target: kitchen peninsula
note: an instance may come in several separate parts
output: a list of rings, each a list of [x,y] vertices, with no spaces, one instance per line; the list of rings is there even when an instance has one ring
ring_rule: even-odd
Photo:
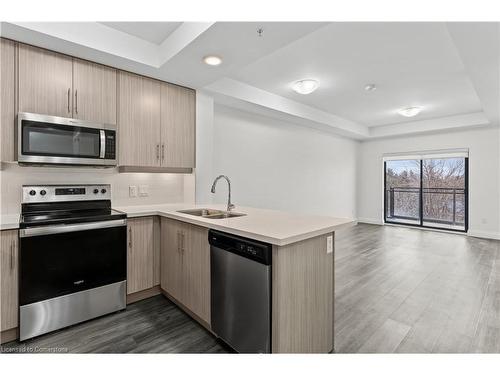
[[[117,207],[117,209],[127,213],[130,227],[134,227],[134,220],[150,219],[160,217],[159,231],[161,244],[161,292],[173,300],[208,329],[210,329],[210,250],[208,242],[208,233],[209,229],[268,243],[272,246],[272,353],[304,353],[308,352],[327,353],[333,350],[333,330],[334,262],[333,241],[334,231],[353,224],[353,220],[331,217],[299,215],[272,210],[243,207],[237,207],[236,212],[245,215],[231,218],[214,219],[178,212],[188,209],[203,209],[209,206],[183,205],[161,205]],[[177,257],[179,245],[171,242],[181,241],[182,252],[186,251],[188,255],[179,264],[191,261],[190,271],[197,270],[197,279],[193,281],[193,275],[187,275],[186,285],[196,285],[201,290],[181,291],[179,287],[174,285],[182,275],[176,274],[182,271],[175,267],[176,261],[171,257]],[[209,205],[210,209],[225,209],[224,205]]]

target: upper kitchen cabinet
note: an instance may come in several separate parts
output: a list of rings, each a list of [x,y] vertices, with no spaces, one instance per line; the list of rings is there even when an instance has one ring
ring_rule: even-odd
[[[77,59],[73,59],[73,117],[78,119],[105,124],[116,124],[116,70],[105,66]]]
[[[174,172],[189,173],[195,166],[195,139],[196,95],[194,90],[104,66],[28,45],[19,44],[17,56],[15,43],[4,41],[1,48],[8,52],[2,55],[2,76],[9,77],[2,85],[2,108],[4,100],[8,102],[7,111],[2,112],[2,136],[10,140],[4,152],[7,156],[2,155],[2,159],[15,160],[14,151],[14,143],[15,115],[17,111],[26,112],[77,119],[99,124],[118,124],[118,162],[120,171],[129,172]],[[3,122],[13,124],[4,130]],[[15,101],[17,97],[17,110]]]
[[[72,89],[73,69],[72,58],[57,53],[26,45],[19,44],[19,59],[18,63],[19,75],[19,111],[43,114],[64,117],[72,117]]]
[[[160,100],[161,85],[159,81],[129,73],[120,71],[118,83],[118,112],[119,164],[123,166],[146,167],[160,167],[161,142]]]
[[[162,166],[178,168],[195,168],[195,162],[195,91],[190,89],[166,83],[162,83],[161,88],[161,103],[162,157]]]
[[[21,44],[19,48],[19,111],[65,117],[70,117],[102,124],[116,124],[116,70],[105,66],[69,57],[61,54],[30,46]]]
[[[14,141],[15,119],[15,53],[16,43],[5,39],[0,39],[0,88],[1,92],[0,101],[0,105],[1,109],[0,114],[0,139],[2,143],[0,158],[1,161],[14,161]]]

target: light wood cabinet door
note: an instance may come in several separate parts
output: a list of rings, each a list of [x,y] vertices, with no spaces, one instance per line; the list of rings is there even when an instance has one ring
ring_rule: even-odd
[[[153,226],[154,224],[153,217],[140,218],[129,219],[127,224],[128,234],[127,281],[127,294],[133,293],[154,287],[154,247]]]
[[[20,44],[18,48],[19,50],[18,72],[19,76],[19,89],[18,93],[19,101],[19,112],[30,112],[48,115],[67,117],[72,117],[72,58],[53,52],[26,45]]]
[[[119,164],[125,166],[160,166],[160,89],[160,82],[147,78],[125,72],[119,72],[118,125],[119,151]]]
[[[208,241],[208,229],[171,219],[161,218],[161,243],[162,248],[161,257],[161,287],[185,307],[209,324],[210,324],[210,249]]]
[[[0,330],[3,331],[14,328],[18,326],[18,234],[17,230],[8,230],[6,231],[0,231],[0,256],[1,298],[1,314]]]
[[[15,53],[16,43],[9,40],[1,39],[0,44],[0,105],[1,109],[0,114],[0,136],[1,148],[0,161],[15,161],[14,151],[15,147],[14,141],[15,127]]]
[[[116,124],[116,83],[117,79],[116,74],[116,70],[105,66],[77,59],[73,59],[73,117],[79,119],[105,124]]]
[[[161,124],[162,134],[161,138],[162,142],[162,166],[168,167],[189,168],[195,168],[195,91],[190,89],[166,83],[162,83],[161,88]]]
[[[184,244],[182,253],[184,266],[186,290],[184,298],[184,303],[189,309],[206,322],[210,324],[210,247],[208,241],[208,229],[203,227],[189,224],[184,224],[183,229]]]
[[[178,301],[184,304],[185,288],[185,272],[183,268],[182,249],[182,223],[178,221],[164,218],[161,218],[161,288]]]

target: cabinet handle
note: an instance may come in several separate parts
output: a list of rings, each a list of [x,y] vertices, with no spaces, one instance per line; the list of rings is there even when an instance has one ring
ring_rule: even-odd
[[[75,113],[78,114],[78,92],[79,91],[75,90]]]
[[[132,231],[131,229],[133,228],[129,227],[129,249],[133,248],[132,247]]]
[[[183,253],[185,249],[184,244],[185,246],[185,234],[186,233],[182,232],[182,245],[181,249]]]
[[[70,88],[68,88],[67,95],[67,108],[69,114],[70,112]]]
[[[159,144],[157,144],[156,147],[156,158],[158,162],[159,160],[159,156],[160,158],[159,153]]]
[[[164,153],[165,149],[164,145],[163,143],[161,148],[162,152],[162,160],[164,160],[165,156],[165,151]]]
[[[15,243],[11,242],[10,247],[10,269],[13,270],[14,268],[14,244]]]

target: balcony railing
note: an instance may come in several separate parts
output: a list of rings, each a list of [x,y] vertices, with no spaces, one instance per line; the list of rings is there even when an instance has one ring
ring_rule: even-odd
[[[465,221],[465,188],[422,188],[423,208],[423,221],[428,222],[456,226],[464,225]],[[391,187],[386,190],[387,218],[392,219],[420,221],[420,188],[416,187]]]

